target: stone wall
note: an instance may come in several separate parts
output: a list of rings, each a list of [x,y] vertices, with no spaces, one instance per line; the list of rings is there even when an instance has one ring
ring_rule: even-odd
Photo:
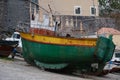
[[[2,31],[10,32],[8,31],[13,32],[16,27],[21,23],[23,23],[28,24],[24,27],[28,27],[30,23],[30,15],[29,17],[30,13],[29,14],[30,8],[29,9],[30,4],[29,6],[29,0],[0,0],[0,14],[1,12],[0,17],[0,28],[2,28],[1,32]]]
[[[23,26],[25,27],[29,26],[30,22],[30,18],[29,14],[30,16],[29,9],[30,11],[29,4],[29,0],[8,0],[7,3],[7,14],[6,23],[8,24],[5,24],[7,29],[14,30],[20,23],[24,23],[29,25]]]
[[[0,0],[0,34],[2,30],[3,31],[4,30],[4,26],[6,17],[6,10],[5,12],[6,6],[6,0]]]

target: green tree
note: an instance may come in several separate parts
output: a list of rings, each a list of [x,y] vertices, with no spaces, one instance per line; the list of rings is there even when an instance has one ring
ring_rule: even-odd
[[[118,9],[116,10],[120,10],[120,0],[110,0],[110,7],[115,10]]]
[[[105,16],[103,17],[107,16],[105,17],[110,17],[115,19],[116,28],[120,30],[120,0],[99,0],[100,8],[100,16]]]
[[[114,12],[115,13],[116,13],[120,12],[120,0],[99,0],[100,6],[100,15],[105,15],[105,14],[109,15]]]

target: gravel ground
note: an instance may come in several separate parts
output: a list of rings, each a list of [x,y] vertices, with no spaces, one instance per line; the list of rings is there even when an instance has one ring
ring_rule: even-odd
[[[8,59],[0,59],[0,80],[120,80],[120,75],[119,73],[115,74],[109,74],[103,77],[89,76],[87,74],[85,78],[79,77],[81,76],[66,75],[61,74],[57,73],[50,72],[48,71],[44,71],[36,67],[30,65],[26,63],[23,59],[24,58],[15,57],[15,59],[14,60]]]

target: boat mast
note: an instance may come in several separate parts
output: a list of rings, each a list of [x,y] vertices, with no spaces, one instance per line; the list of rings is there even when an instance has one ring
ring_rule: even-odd
[[[49,23],[50,27],[53,27],[53,20],[56,20],[52,18],[54,18],[52,10],[49,4],[48,3],[49,10],[50,8],[50,13],[51,13],[49,17],[50,17]]]

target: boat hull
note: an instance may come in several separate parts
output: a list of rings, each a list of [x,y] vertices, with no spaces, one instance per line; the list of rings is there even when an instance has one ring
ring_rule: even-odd
[[[0,40],[0,57],[7,57],[11,54],[9,53],[13,53],[12,52],[15,46],[16,47],[18,43],[18,41],[10,41]]]
[[[53,69],[60,69],[64,68],[68,66],[70,66],[75,69],[75,67],[76,67],[82,70],[82,69],[86,68],[86,70],[90,70],[91,67],[92,69],[92,65],[97,64],[97,65],[101,71],[104,67],[105,63],[111,59],[114,51],[115,46],[114,45],[112,41],[106,38],[101,37],[97,39],[83,39],[67,38],[51,37],[47,36],[35,35],[25,33],[21,33],[23,49],[23,55],[25,59],[28,63],[34,63],[39,66],[44,68]],[[51,41],[52,40],[54,41]],[[57,42],[54,42],[55,41]]]

